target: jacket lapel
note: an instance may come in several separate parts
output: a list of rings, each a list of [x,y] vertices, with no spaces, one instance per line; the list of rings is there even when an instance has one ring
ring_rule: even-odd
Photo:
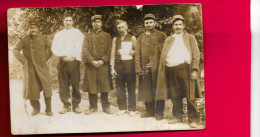
[[[190,54],[191,52],[191,50],[189,45],[190,45],[187,34],[185,32],[182,37],[183,37],[183,41],[185,46],[186,46],[186,48],[189,52]]]
[[[167,56],[169,52],[172,47],[175,40],[175,38],[171,36],[170,36],[165,46],[166,46],[165,49],[165,53],[164,51],[165,55],[165,59],[166,57]]]

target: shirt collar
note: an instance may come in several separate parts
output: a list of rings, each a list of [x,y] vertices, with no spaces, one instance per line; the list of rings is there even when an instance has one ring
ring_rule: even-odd
[[[183,31],[181,34],[176,34],[175,32],[172,36],[176,38],[177,37],[181,37],[183,35]]]
[[[73,26],[71,29],[64,29],[65,32],[69,32],[73,30],[74,30]]]
[[[145,34],[148,35],[153,33],[157,30],[154,28],[149,31],[146,31]]]
[[[37,34],[35,35],[29,35],[29,37],[33,39],[37,37],[39,35]]]
[[[103,29],[99,29],[95,30],[93,29],[92,31],[97,34],[98,32],[99,34],[102,30]]]

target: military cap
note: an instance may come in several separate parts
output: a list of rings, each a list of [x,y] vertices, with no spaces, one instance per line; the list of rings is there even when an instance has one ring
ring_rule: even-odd
[[[95,21],[93,20],[98,19],[102,20],[102,16],[100,15],[95,15],[91,17],[91,21]]]
[[[184,18],[180,15],[174,15],[172,18],[172,23],[176,22],[174,21],[180,20],[184,21]]]
[[[151,19],[155,20],[155,15],[150,13],[149,14],[145,14],[145,15],[143,19],[144,20]]]
[[[38,23],[39,23],[38,19],[32,19],[28,22],[29,26],[34,25],[39,26]]]

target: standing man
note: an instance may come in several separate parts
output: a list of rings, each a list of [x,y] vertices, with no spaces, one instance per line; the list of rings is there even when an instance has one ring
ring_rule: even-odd
[[[30,114],[33,116],[37,115],[40,111],[40,105],[39,101],[40,97],[40,91],[43,90],[44,92],[44,97],[46,108],[45,113],[49,116],[53,116],[53,114],[51,110],[51,99],[52,93],[50,77],[49,73],[49,69],[46,63],[47,60],[51,57],[52,53],[50,49],[51,45],[49,40],[44,36],[39,34],[38,28],[39,30],[38,22],[35,20],[31,20],[29,23],[29,35],[21,39],[17,45],[13,48],[13,54],[16,58],[23,66],[24,75],[23,82],[23,95],[24,99],[29,99],[30,103],[33,108],[33,112]],[[22,54],[19,52],[22,51]]]
[[[89,96],[90,108],[84,113],[87,115],[92,114],[92,113],[97,111],[97,100],[98,95],[96,94],[101,93],[101,100],[103,111],[108,114],[111,114],[110,105],[108,101],[108,91],[110,91],[109,72],[108,70],[110,57],[112,40],[110,35],[102,30],[102,16],[100,15],[95,15],[91,17],[92,28],[92,32],[89,33],[84,39],[82,50],[82,59],[85,66],[85,73],[84,80],[88,82],[84,82],[84,83],[88,83],[88,86],[84,86],[89,88],[84,90],[89,92]]]
[[[55,55],[59,57],[58,69],[59,91],[59,95],[61,100],[63,104],[63,109],[58,113],[63,114],[70,111],[71,111],[71,105],[72,102],[73,111],[77,114],[81,113],[81,112],[78,105],[81,101],[81,95],[79,90],[80,74],[80,70],[81,52],[84,36],[80,31],[80,30],[73,27],[73,21],[72,16],[65,16],[64,19],[64,26],[65,28],[59,32],[55,34],[54,39],[52,45],[52,50]],[[72,101],[70,104],[69,100],[71,97],[70,96],[70,90],[69,88],[71,84],[72,86]]]
[[[128,27],[127,22],[122,20],[118,20],[116,24],[117,24],[117,29],[120,35],[114,38],[113,39],[112,43],[111,60],[110,59],[111,67],[111,74],[114,79],[115,77],[116,83],[117,101],[119,109],[120,110],[116,113],[119,115],[126,113],[127,107],[126,93],[125,88],[125,84],[127,84],[128,98],[128,111],[130,111],[130,116],[135,116],[136,105],[135,86],[135,69],[133,57],[134,53],[134,49],[136,45],[136,37],[127,33]]]
[[[198,83],[195,90],[195,81],[198,80],[199,63],[200,57],[200,53],[195,37],[185,32],[184,29],[185,28],[184,19],[181,15],[174,15],[173,18],[173,26],[174,34],[166,39],[165,44],[163,48],[160,60],[159,71],[158,76],[156,98],[158,100],[165,100],[169,98],[172,100],[173,105],[172,112],[175,119],[169,123],[174,123],[182,121],[183,110],[183,106],[182,101],[183,98],[187,98],[188,102],[188,107],[192,106],[191,101],[195,100],[195,95],[201,95],[194,91],[199,91]],[[192,112],[191,109],[187,112]],[[192,115],[188,114],[189,118]],[[193,110],[194,113],[194,107]]]
[[[141,101],[145,101],[146,113],[145,113],[140,116],[144,118],[147,117],[151,117],[155,116],[155,112],[156,114],[156,119],[159,120],[163,119],[163,114],[157,113],[157,112],[161,112],[160,109],[164,109],[164,100],[159,100],[156,102],[156,113],[155,111],[155,96],[157,79],[159,60],[162,48],[163,48],[164,41],[166,38],[166,34],[162,32],[155,29],[156,23],[154,14],[146,14],[144,17],[144,24],[146,32],[142,34],[138,37],[137,42],[135,57],[135,70],[139,77],[139,85],[138,100]]]

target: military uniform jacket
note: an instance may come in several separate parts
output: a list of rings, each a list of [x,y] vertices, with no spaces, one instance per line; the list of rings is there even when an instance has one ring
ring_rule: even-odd
[[[146,101],[148,102],[154,100],[155,91],[156,87],[157,77],[159,61],[160,56],[163,45],[166,38],[166,34],[160,31],[153,29],[149,35],[147,35],[144,33],[140,35],[137,39],[137,43],[135,53],[135,69],[136,73],[143,72],[143,73],[147,73],[145,68],[147,64],[151,63],[151,67],[149,70],[148,75],[144,75],[140,77],[139,78],[139,85],[138,100],[141,101]]]
[[[83,87],[83,90],[91,93],[92,94],[96,94],[102,92],[108,92],[110,89],[109,74],[110,74],[108,70],[110,57],[112,42],[111,35],[103,31],[100,31],[96,33],[92,32],[86,35],[83,42],[82,51],[82,60],[85,65],[85,70],[84,83],[88,85]],[[100,60],[104,60],[104,64],[100,67],[96,69],[91,63],[94,59],[96,61]]]
[[[23,64],[23,70],[24,74],[23,83],[23,97],[26,99],[35,100],[40,99],[40,91],[43,90],[47,98],[48,97],[52,96],[51,83],[49,72],[49,69],[46,63],[47,60],[51,57],[52,53],[50,49],[51,45],[50,41],[44,36],[42,35],[38,35],[33,37],[31,36],[27,36],[21,39],[17,45],[13,48],[13,54],[16,58],[20,62]],[[22,54],[19,52],[22,51]]]

